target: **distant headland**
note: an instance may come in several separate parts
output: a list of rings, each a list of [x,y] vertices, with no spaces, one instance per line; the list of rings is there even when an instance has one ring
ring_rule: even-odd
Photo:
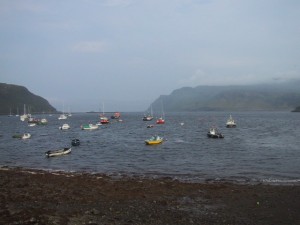
[[[24,108],[26,109],[27,113],[32,113],[36,114],[41,113],[57,113],[57,110],[52,106],[51,106],[47,100],[41,97],[30,92],[26,87],[12,84],[0,83],[0,115],[16,115],[23,114]]]

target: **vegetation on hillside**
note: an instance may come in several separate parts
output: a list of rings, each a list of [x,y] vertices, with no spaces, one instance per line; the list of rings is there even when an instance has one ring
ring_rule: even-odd
[[[0,83],[0,114],[23,114],[24,105],[26,105],[26,110],[32,113],[53,113],[57,110],[52,106],[51,106],[47,100],[30,92],[28,89],[22,86],[10,84]]]

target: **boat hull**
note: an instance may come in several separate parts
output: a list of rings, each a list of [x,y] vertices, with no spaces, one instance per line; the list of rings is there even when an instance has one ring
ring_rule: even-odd
[[[149,140],[145,140],[145,144],[148,145],[154,145],[161,144],[163,140],[153,140],[155,141]]]
[[[236,128],[236,124],[228,124],[227,123],[226,128]]]
[[[224,138],[224,135],[220,134],[215,134],[207,133],[207,136],[210,138]]]
[[[47,157],[52,157],[65,155],[70,153],[71,152],[71,148],[64,148],[64,149],[49,151],[48,151],[45,153]]]

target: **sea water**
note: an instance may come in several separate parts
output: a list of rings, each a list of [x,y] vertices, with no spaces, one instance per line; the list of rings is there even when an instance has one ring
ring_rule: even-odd
[[[80,129],[80,125],[99,122],[99,115],[95,113],[77,113],[65,120],[58,120],[58,115],[36,115],[35,118],[44,118],[48,119],[48,124],[29,127],[27,122],[20,121],[19,117],[0,116],[0,166],[17,167],[55,171],[69,171],[95,173],[102,173],[112,176],[167,177],[192,182],[214,181],[253,182],[300,184],[300,114],[288,112],[192,112],[166,113],[165,124],[156,126],[155,120],[147,122],[142,120],[143,113],[122,113],[122,123],[112,119],[110,124],[101,126],[96,130],[89,131]],[[73,138],[80,138],[81,146],[73,147],[71,154],[59,157],[47,158],[44,152],[70,146]],[[206,136],[208,131],[211,126],[217,127],[225,137],[224,139],[211,139]],[[145,144],[144,140],[154,135],[163,136],[165,140],[162,144],[150,146]],[[14,134],[26,132],[32,135],[31,139],[23,140],[12,138]],[[226,128],[225,125],[230,113],[237,124],[237,128]],[[72,127],[68,130],[58,130],[63,123],[67,123]],[[154,124],[154,128],[146,128],[150,124]],[[113,114],[107,114],[108,118]]]

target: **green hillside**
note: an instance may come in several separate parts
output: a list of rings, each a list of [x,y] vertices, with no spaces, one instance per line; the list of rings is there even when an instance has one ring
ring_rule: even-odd
[[[11,84],[0,83],[0,114],[17,114],[17,113],[21,114],[23,113],[24,103],[26,106],[26,110],[30,109],[30,113],[55,113],[56,109],[50,105],[48,101],[45,99],[32,93],[26,88],[25,87]]]

